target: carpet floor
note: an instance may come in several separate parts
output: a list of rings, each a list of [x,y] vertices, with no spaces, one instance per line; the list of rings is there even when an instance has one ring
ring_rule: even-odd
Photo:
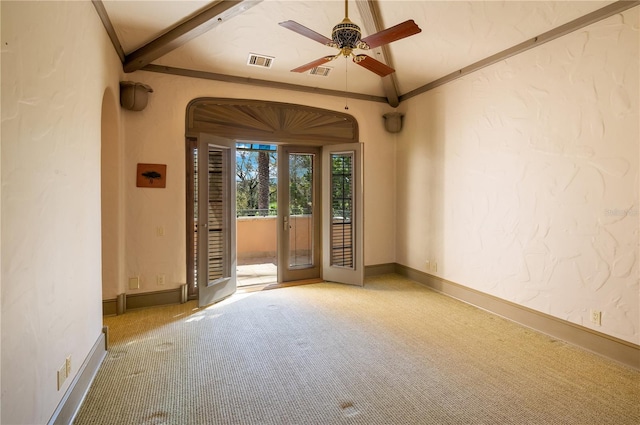
[[[104,319],[110,331],[110,350],[75,420],[74,424],[537,424],[640,424],[640,372],[621,365],[437,293],[395,274],[368,278],[364,288],[325,283],[238,294],[208,308],[198,309],[196,303],[144,309]]]

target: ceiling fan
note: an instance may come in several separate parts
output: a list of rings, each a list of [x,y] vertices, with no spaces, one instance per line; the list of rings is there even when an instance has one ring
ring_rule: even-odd
[[[348,0],[345,0],[345,18],[333,28],[331,40],[324,36],[294,21],[290,20],[279,23],[283,27],[323,44],[341,50],[338,54],[324,57],[291,70],[293,72],[301,73],[321,65],[342,56],[346,58],[351,56],[355,63],[383,77],[396,71],[383,63],[364,54],[355,54],[352,50],[357,49],[369,50],[421,32],[421,30],[413,20],[409,20],[361,39],[361,28],[348,19]]]

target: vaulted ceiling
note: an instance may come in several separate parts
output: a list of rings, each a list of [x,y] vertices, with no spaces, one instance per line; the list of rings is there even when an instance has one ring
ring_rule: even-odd
[[[277,86],[290,89],[325,93],[385,101],[394,106],[404,99],[450,79],[508,56],[623,10],[639,3],[619,1],[418,1],[388,0],[349,1],[349,19],[361,27],[363,37],[411,19],[421,28],[421,32],[365,53],[394,68],[396,72],[386,77],[381,77],[343,57],[326,63],[330,70],[327,76],[290,72],[294,68],[325,56],[336,54],[337,50],[280,26],[280,22],[292,20],[329,38],[333,27],[344,19],[345,5],[343,0],[306,1],[296,0],[228,1],[92,0],[123,61],[125,72],[140,69],[252,84]],[[251,53],[273,58],[269,68],[247,65]]]

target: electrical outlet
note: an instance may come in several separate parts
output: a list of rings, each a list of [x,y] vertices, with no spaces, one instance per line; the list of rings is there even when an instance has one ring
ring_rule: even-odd
[[[66,364],[65,362],[66,368],[66,375],[67,377],[71,375],[72,366],[71,359],[71,355],[69,355],[66,359]]]
[[[598,310],[590,310],[590,321],[597,326],[601,326],[602,312]]]
[[[165,230],[163,226],[158,226],[156,229],[156,233],[158,237],[160,237],[164,236],[165,232]]]
[[[140,287],[140,278],[138,277],[132,277],[130,278],[129,279],[129,289],[139,289]]]
[[[67,377],[67,368],[66,361],[57,371],[57,390],[60,390],[64,384],[65,381]]]
[[[433,261],[430,264],[430,271],[433,272],[437,272],[437,262]]]
[[[160,285],[165,285],[165,275],[157,275],[157,284]]]
[[[425,265],[426,265],[426,269],[429,270],[430,270],[430,261],[428,260],[426,260]]]

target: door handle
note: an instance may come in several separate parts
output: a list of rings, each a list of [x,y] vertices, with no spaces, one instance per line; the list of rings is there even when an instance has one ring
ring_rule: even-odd
[[[287,231],[289,228],[289,216],[284,216],[283,221],[283,226],[285,231]]]

